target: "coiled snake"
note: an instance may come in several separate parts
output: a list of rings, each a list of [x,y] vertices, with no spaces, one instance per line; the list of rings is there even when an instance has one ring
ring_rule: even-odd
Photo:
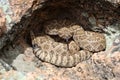
[[[80,62],[89,59],[91,55],[95,52],[98,52],[104,50],[106,46],[106,41],[104,35],[101,33],[93,32],[89,31],[85,31],[82,27],[68,20],[51,20],[53,21],[49,21],[44,24],[44,34],[38,35],[40,36],[35,37],[34,33],[31,30],[32,43],[33,45],[37,45],[38,46],[34,48],[34,52],[37,57],[42,60],[49,63],[53,64],[57,66],[64,67],[72,67],[78,64]],[[51,35],[53,36],[57,35],[59,37],[51,37]],[[66,41],[63,40],[65,39]]]

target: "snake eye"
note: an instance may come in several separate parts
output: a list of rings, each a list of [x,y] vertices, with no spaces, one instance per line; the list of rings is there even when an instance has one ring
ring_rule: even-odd
[[[41,50],[42,48],[36,44],[35,43],[32,47],[33,49],[37,49]]]
[[[32,45],[33,49],[38,48],[38,46],[39,45],[36,44]]]

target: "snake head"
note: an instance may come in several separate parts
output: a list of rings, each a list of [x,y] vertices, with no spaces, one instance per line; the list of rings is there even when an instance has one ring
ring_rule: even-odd
[[[37,39],[35,37],[35,33],[34,35],[33,31],[30,31],[30,35],[32,43],[33,53],[37,53],[38,51],[42,49],[41,46],[40,47],[37,43]]]
[[[38,48],[39,46],[37,44],[33,44],[32,47],[34,49]]]

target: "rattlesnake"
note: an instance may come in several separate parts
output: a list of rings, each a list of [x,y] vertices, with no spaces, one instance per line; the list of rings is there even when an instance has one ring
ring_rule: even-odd
[[[105,49],[105,38],[103,34],[94,32],[86,31],[80,26],[75,24],[76,23],[71,23],[71,21],[67,20],[52,20],[54,21],[49,21],[44,25],[45,31],[45,33],[36,37],[35,38],[34,33],[31,32],[32,36],[32,44],[38,46],[34,48],[34,52],[37,57],[42,60],[48,62],[57,66],[64,67],[72,67],[79,63],[80,62],[89,59],[93,52],[97,52]],[[59,41],[59,42],[55,39],[54,39],[49,35],[58,35],[59,37],[60,38],[56,37],[58,39],[64,39],[68,41],[69,41],[68,46],[67,46],[66,42],[62,41],[64,42]],[[73,38],[70,40],[68,39]],[[82,48],[83,50],[80,49]]]

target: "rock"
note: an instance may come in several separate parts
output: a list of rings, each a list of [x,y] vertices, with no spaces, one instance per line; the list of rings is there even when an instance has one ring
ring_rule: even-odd
[[[108,19],[110,14],[114,17],[113,20],[117,17],[117,13],[114,14],[114,10],[117,10],[112,5],[107,5],[107,6],[100,2],[97,2],[97,4],[94,3],[99,0],[91,1],[81,0],[79,5],[77,7],[78,1],[73,2],[75,1],[62,0],[58,1],[54,0],[50,1],[44,0],[14,0],[4,0],[0,0],[0,3],[3,7],[1,8],[4,8],[3,11],[1,11],[4,16],[3,15],[1,20],[0,18],[0,26],[3,26],[4,21],[7,25],[4,26],[6,26],[8,32],[7,35],[8,36],[4,35],[0,38],[0,50],[1,48],[0,54],[0,58],[10,67],[7,72],[4,66],[0,63],[0,79],[9,80],[11,79],[16,80],[36,80],[34,79],[41,80],[45,80],[43,79],[50,80],[119,80],[120,78],[120,48],[119,44],[115,45],[118,40],[114,40],[116,35],[119,35],[120,31],[118,22],[116,25],[108,24],[107,27],[103,26],[104,30],[110,34],[104,34],[106,35],[107,43],[107,49],[104,51],[93,54],[93,55],[89,60],[81,62],[77,66],[70,68],[57,67],[57,66],[39,60],[35,57],[33,53],[32,48],[30,45],[31,43],[29,37],[29,31],[33,29],[36,33],[41,31],[42,25],[45,21],[56,18],[65,18],[72,19],[74,22],[77,18],[79,24],[82,22],[83,26],[85,25],[89,25],[88,19],[94,10],[90,11],[91,9],[103,11],[100,15],[96,15],[99,20],[102,14],[102,18],[104,16],[106,18],[103,20],[103,24],[107,17]],[[90,19],[93,25],[96,25],[96,20],[94,15],[94,19]],[[14,41],[14,48],[10,45],[12,41],[13,43]],[[8,5],[5,8],[4,6],[4,4]],[[96,14],[100,11],[95,11],[97,12],[93,14]],[[12,30],[11,28],[11,23],[13,26]],[[119,39],[119,36],[117,36],[116,39]],[[84,28],[88,30],[88,27]],[[15,69],[11,68],[13,67],[17,68]],[[5,20],[5,15],[6,17],[6,23]],[[83,19],[85,20],[81,21],[78,20],[81,20]],[[110,6],[110,8],[106,7]],[[105,14],[109,14],[107,15],[103,15]],[[119,19],[119,17],[116,18]],[[97,28],[99,28],[98,25]],[[94,6],[93,3],[95,4]],[[62,13],[65,12],[64,14]],[[15,25],[13,24],[16,23]],[[91,5],[92,2],[92,6]]]
[[[5,71],[6,73],[6,71],[2,65],[0,63],[0,74],[3,74]]]
[[[23,54],[21,54],[15,58],[12,64],[13,64],[13,66],[17,68],[17,71],[9,70],[11,71],[7,72],[6,71],[0,75],[0,79],[11,79],[9,78],[18,79],[29,80],[34,79],[32,80],[39,79],[37,80],[45,79],[49,79],[62,80],[60,79],[67,80],[91,80],[89,79],[96,80],[119,80],[120,76],[119,77],[120,72],[119,71],[120,65],[119,60],[120,62],[120,54],[119,52],[109,53],[107,51],[103,52],[95,53],[92,57],[92,58],[86,61],[80,63],[76,66],[71,68],[61,68],[45,62],[41,62],[37,64],[42,64],[39,66],[35,66],[35,63],[38,63],[34,61],[33,62],[34,54],[32,58],[32,55],[31,48],[25,47],[24,46],[24,50],[26,49],[25,53]],[[107,55],[112,54],[109,56]],[[9,75],[6,77],[4,76]],[[27,52],[29,53],[26,53]]]
[[[1,7],[0,9],[0,38],[6,31],[6,29],[5,22],[6,24],[5,15],[3,12]]]
[[[21,0],[23,1],[19,0],[12,0],[9,2],[11,6],[11,10],[13,11],[11,16],[12,22],[16,23],[20,21],[21,17],[25,14],[30,7],[31,7],[33,0]],[[12,15],[13,15],[13,16],[12,17]]]
[[[12,66],[16,67],[17,71],[26,72],[30,72],[35,70],[35,67],[33,62],[24,61],[24,59],[23,59],[25,55],[21,54],[19,56],[18,55],[14,61],[13,60]]]
[[[120,0],[105,0],[115,4],[120,4]]]
[[[115,41],[113,40],[117,37],[116,36],[120,35],[120,24],[116,23],[118,24],[113,25],[109,25],[108,27],[104,29],[107,34],[105,34],[107,42],[106,41],[107,47],[106,45],[106,50],[110,48],[111,47],[113,43],[111,43]],[[118,36],[118,38],[119,38],[119,37]],[[113,44],[113,46],[114,46],[114,45]]]

